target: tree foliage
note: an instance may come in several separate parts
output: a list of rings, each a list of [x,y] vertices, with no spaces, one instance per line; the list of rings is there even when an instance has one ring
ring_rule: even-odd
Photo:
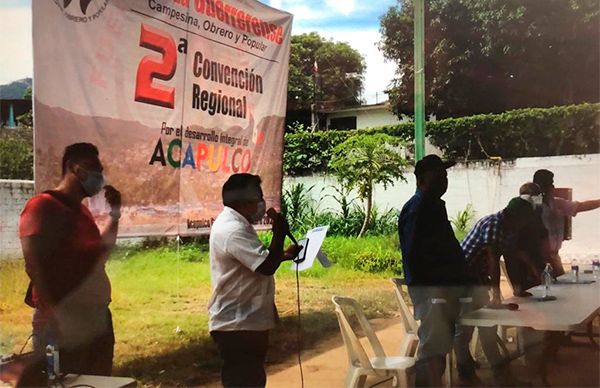
[[[360,53],[352,48],[348,43],[329,40],[325,39],[315,32],[292,36],[291,40],[288,91],[288,110],[309,110],[313,100],[313,94],[316,89],[316,98],[319,108],[327,107],[334,108],[356,105],[360,103],[360,94],[363,88],[363,74],[366,68],[364,59]],[[314,66],[315,61],[319,67],[315,77]],[[315,89],[315,79],[317,83]]]
[[[408,165],[402,154],[402,142],[397,138],[380,133],[371,135],[357,135],[349,138],[337,146],[334,150],[330,165],[333,173],[340,181],[344,187],[357,190],[358,196],[366,205],[364,222],[358,237],[363,235],[370,221],[372,206],[373,189],[376,184],[381,184],[385,187],[398,178],[403,178],[403,169]]]
[[[478,113],[502,112],[511,109],[535,106],[542,107],[599,101],[600,89],[600,38],[598,32],[600,8],[597,0],[430,0],[426,2],[425,41],[426,109],[439,117],[462,116]],[[413,63],[413,0],[404,0],[381,17],[382,39],[379,44],[386,58],[398,64],[396,79],[392,83],[390,97],[397,112],[412,111],[414,94]]]
[[[33,179],[33,138],[31,129],[4,129],[0,134],[0,179],[24,179],[29,180]]]
[[[32,98],[32,88],[31,86],[27,87],[27,88],[23,94],[23,99],[27,99],[31,100]]]

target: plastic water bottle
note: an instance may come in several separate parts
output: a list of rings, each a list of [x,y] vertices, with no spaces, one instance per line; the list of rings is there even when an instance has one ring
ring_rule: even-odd
[[[552,266],[548,263],[547,263],[544,270],[542,274],[542,283],[544,286],[544,293],[543,298],[547,298],[550,297],[550,286],[552,282]]]
[[[579,280],[579,266],[576,259],[573,259],[571,263],[571,270],[573,278],[574,283],[577,283]]]
[[[54,386],[58,380],[60,373],[60,367],[59,352],[58,345],[50,338],[46,347],[47,374],[49,386]]]

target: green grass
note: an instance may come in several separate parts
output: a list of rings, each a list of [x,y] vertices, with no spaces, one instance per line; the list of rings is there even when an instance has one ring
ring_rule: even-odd
[[[111,307],[113,314],[116,339],[114,374],[135,377],[143,383],[155,385],[197,385],[218,380],[219,363],[216,350],[207,331],[207,305],[211,293],[207,246],[203,244],[187,244],[178,248],[172,244],[153,248],[119,248],[113,254],[107,266],[113,289]],[[303,349],[313,347],[320,341],[340,334],[330,299],[332,295],[347,295],[358,299],[369,317],[391,316],[397,309],[391,285],[387,280],[393,272],[366,273],[357,269],[356,262],[364,259],[369,252],[400,260],[396,238],[391,236],[361,238],[331,237],[325,241],[324,250],[335,265],[327,270],[319,266],[300,274],[303,333]],[[17,352],[30,332],[31,309],[22,302],[28,281],[21,261],[0,264],[0,353]],[[295,273],[289,270],[290,263],[284,263],[276,275],[276,302],[283,322],[271,333],[269,363],[279,363],[296,354],[296,286]],[[267,241],[270,235],[266,234],[262,238]]]

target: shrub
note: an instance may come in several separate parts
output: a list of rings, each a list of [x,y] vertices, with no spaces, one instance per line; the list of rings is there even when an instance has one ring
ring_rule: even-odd
[[[22,179],[33,180],[33,146],[32,133],[31,129],[7,129],[0,131],[0,179]]]
[[[465,235],[471,225],[472,221],[475,217],[475,213],[473,207],[471,203],[466,205],[465,209],[461,210],[457,212],[456,216],[452,217],[450,221],[454,227],[455,233],[459,235]]]
[[[441,149],[448,157],[461,158],[468,160],[482,159],[491,156],[500,156],[505,159],[533,156],[547,156],[596,153],[600,152],[600,104],[585,103],[579,105],[561,106],[549,108],[534,108],[520,109],[497,114],[482,114],[468,117],[452,118],[426,123],[426,135],[433,144]],[[397,137],[404,141],[413,142],[414,123],[401,123],[401,124],[349,131],[326,131],[310,133],[285,134],[284,170],[290,176],[327,171],[334,148],[356,133],[367,134],[382,133]]]

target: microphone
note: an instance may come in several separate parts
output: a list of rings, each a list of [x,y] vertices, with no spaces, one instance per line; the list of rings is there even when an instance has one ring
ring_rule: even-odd
[[[269,208],[266,213],[269,218],[274,221],[278,217],[284,217],[274,209],[273,208]],[[292,235],[290,230],[288,228],[285,233],[287,237],[289,237],[292,242],[296,245],[298,245],[298,243],[294,236]]]

